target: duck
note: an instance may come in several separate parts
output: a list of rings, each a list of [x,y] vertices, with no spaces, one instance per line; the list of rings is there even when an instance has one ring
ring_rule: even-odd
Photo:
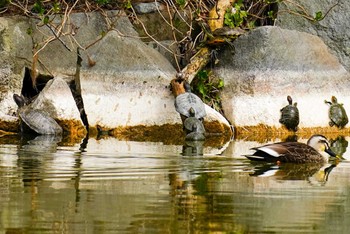
[[[338,156],[330,149],[330,144],[326,137],[322,135],[316,134],[309,138],[306,144],[298,142],[281,142],[269,144],[258,147],[250,148],[256,151],[251,155],[243,155],[251,160],[256,161],[261,161],[281,163],[287,162],[294,163],[328,163],[329,156],[335,158]]]

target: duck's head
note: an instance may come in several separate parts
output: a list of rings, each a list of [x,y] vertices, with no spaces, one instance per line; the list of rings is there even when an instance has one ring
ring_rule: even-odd
[[[307,143],[307,144],[315,149],[319,152],[324,156],[328,156],[324,154],[324,152],[328,154],[329,156],[333,157],[337,157],[337,155],[331,150],[329,141],[328,141],[326,137],[322,135],[315,135],[311,136]]]

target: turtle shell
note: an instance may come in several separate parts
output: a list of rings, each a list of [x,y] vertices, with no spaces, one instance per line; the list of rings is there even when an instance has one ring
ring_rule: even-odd
[[[295,103],[294,105],[290,104],[284,107],[280,110],[281,112],[281,116],[279,120],[279,122],[285,126],[288,130],[297,131],[297,127],[299,123],[299,111]]]
[[[206,116],[205,107],[205,106],[201,99],[196,95],[192,93],[188,92],[178,95],[175,99],[175,108],[177,112],[184,116],[189,117],[191,116],[191,108],[194,110],[194,116],[192,116],[198,119],[204,118]]]
[[[55,135],[62,134],[62,129],[60,125],[58,125],[56,121],[51,117],[49,115],[47,112],[41,110],[37,110],[31,109],[27,106],[25,106],[20,108],[18,112],[19,116],[24,123],[31,129],[35,131],[36,133],[41,134],[50,134]]]
[[[55,135],[62,134],[63,131],[60,125],[58,125],[56,121],[46,112],[42,110],[34,109],[33,109],[28,105],[28,101],[22,96],[15,94],[14,93],[13,98],[14,100],[18,106],[18,115],[21,120],[22,130],[23,132],[23,123],[30,129],[34,131],[39,134],[50,134]]]
[[[196,118],[194,117],[187,117],[183,124],[185,129],[187,133],[192,132],[205,133],[205,129],[202,122]]]
[[[348,118],[345,110],[342,104],[336,103],[332,103],[332,104],[329,109],[329,117],[331,121],[330,124],[330,126],[336,125],[337,127],[342,128],[348,123]]]
[[[187,134],[185,138],[185,140],[190,141],[204,141],[205,139],[205,137],[203,133],[196,132],[192,132],[188,134]]]

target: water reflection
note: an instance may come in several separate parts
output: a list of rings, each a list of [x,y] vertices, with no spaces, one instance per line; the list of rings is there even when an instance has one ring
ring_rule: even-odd
[[[335,232],[341,233],[350,228],[349,220],[350,194],[350,163],[346,160],[325,165],[304,165],[286,164],[282,165],[256,164],[240,156],[250,148],[260,144],[259,142],[238,140],[222,144],[218,147],[208,147],[205,142],[187,142],[183,145],[166,145],[160,142],[144,142],[122,141],[112,137],[105,136],[97,139],[89,138],[76,145],[66,145],[61,139],[46,137],[18,139],[12,144],[8,141],[0,146],[0,228],[0,232],[43,233],[59,232],[63,233],[204,233],[279,233],[283,232],[322,233]],[[348,158],[349,152],[343,151],[343,157]]]
[[[334,139],[330,139],[331,148],[337,155],[342,156],[343,156],[346,151],[346,150],[348,146],[348,142],[345,138],[344,136],[338,136],[338,137]]]
[[[328,165],[308,163],[309,164],[299,164],[287,163],[279,165],[273,164],[266,164],[268,163],[261,164],[257,164],[254,168],[254,172],[249,175],[253,176],[260,176],[258,177],[273,176],[277,180],[305,180],[310,182],[315,181],[319,183],[320,185],[324,185],[328,180],[329,175],[333,169],[337,166],[338,162],[334,162],[333,164]]]

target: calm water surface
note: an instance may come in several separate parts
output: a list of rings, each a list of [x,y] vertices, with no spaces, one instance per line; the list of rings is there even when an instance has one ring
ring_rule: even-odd
[[[258,142],[238,140],[229,142],[219,147],[212,147],[200,145],[165,145],[159,142],[142,142],[120,141],[114,138],[95,139],[91,138],[79,144],[68,145],[52,137],[38,137],[30,140],[6,139],[2,138],[0,149],[0,233],[347,233],[350,229],[350,160],[350,153],[346,150],[348,137],[333,143],[334,149],[346,159],[339,163],[333,162],[326,165],[281,165],[255,164],[241,156],[250,152],[249,148],[263,144]]]

